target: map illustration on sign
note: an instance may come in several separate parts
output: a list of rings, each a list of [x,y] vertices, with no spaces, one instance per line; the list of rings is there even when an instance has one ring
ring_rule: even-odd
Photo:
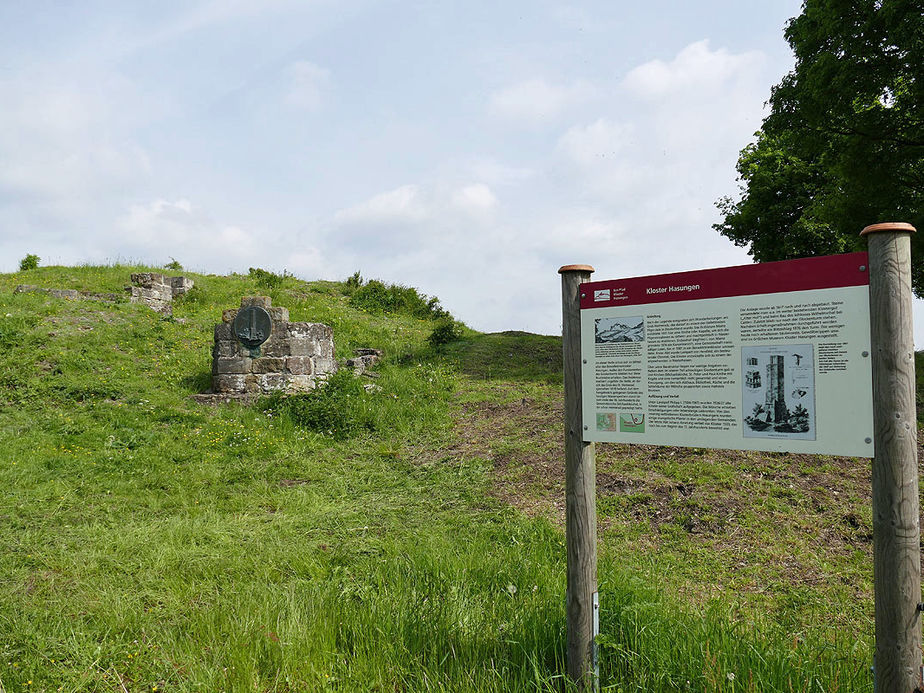
[[[620,414],[619,419],[619,428],[620,432],[645,433],[645,415],[640,413],[636,414],[628,413],[630,414]]]

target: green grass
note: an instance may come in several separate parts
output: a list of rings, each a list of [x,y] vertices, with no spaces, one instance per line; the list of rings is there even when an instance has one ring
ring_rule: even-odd
[[[0,277],[0,634],[0,691],[561,691],[564,685],[564,536],[554,511],[544,512],[552,476],[524,477],[559,465],[560,341],[517,332],[483,336],[468,330],[438,351],[427,345],[435,320],[365,310],[352,304],[348,285],[289,277],[192,275],[198,288],[177,303],[172,320],[128,302],[68,301],[10,291],[18,283],[119,293],[131,272],[142,267],[45,267]],[[808,507],[812,490],[771,481],[792,471],[784,458],[746,456],[727,460],[709,452],[679,459],[662,449],[635,453],[604,446],[599,459],[602,473],[640,481],[639,489],[621,495],[600,487],[601,674],[604,691],[871,691],[869,614],[846,626],[829,612],[851,590],[868,588],[858,573],[869,559],[864,551],[844,558],[806,550],[817,537],[809,527],[780,520]],[[295,319],[332,324],[338,356],[365,345],[386,351],[373,393],[343,387],[358,425],[327,433],[325,406],[296,411],[275,400],[254,407],[196,405],[188,396],[208,388],[213,324],[244,295],[268,294]],[[795,556],[844,576],[843,584],[787,585],[791,576],[758,554],[776,531]],[[742,472],[764,479],[760,498],[738,509],[737,520],[724,513]],[[752,550],[737,556],[728,553],[731,522],[741,523]],[[697,490],[690,496],[662,491],[688,476]],[[814,474],[834,475],[821,459]],[[763,594],[746,586],[765,579]],[[477,411],[492,416],[468,424]],[[531,501],[541,512],[523,512]]]

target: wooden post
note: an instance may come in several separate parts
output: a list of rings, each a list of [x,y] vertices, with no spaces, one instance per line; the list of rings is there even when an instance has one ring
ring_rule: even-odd
[[[580,283],[588,281],[594,269],[587,265],[568,265],[560,268],[562,284],[562,313],[564,380],[564,424],[566,479],[567,609],[567,665],[569,677],[584,691],[599,690],[595,637],[598,620],[596,529],[595,450],[594,443],[584,443],[583,435],[581,368]]]
[[[876,693],[910,693],[922,684],[921,615],[918,604],[921,600],[919,494],[916,442],[915,371],[912,314],[910,235],[916,229],[906,223],[884,223],[865,227],[860,235],[868,236],[875,450],[872,470],[875,618],[874,689]]]

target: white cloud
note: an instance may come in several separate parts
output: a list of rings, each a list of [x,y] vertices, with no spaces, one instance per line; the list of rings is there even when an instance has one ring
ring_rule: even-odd
[[[211,220],[186,199],[171,200],[157,199],[148,203],[131,205],[127,213],[120,218],[117,223],[122,232],[126,234],[133,244],[140,248],[149,249],[160,245],[169,248],[186,246],[192,241],[198,241],[208,234],[214,242],[246,240],[238,229],[231,228],[227,230],[218,228]]]
[[[569,159],[578,164],[587,166],[596,164],[608,158],[612,160],[626,145],[633,135],[633,129],[631,125],[612,122],[605,118],[600,118],[587,126],[573,126],[562,135],[558,143],[558,149],[566,155]]]
[[[367,229],[386,226],[392,229],[404,228],[407,234],[407,227],[418,227],[425,222],[430,223],[437,219],[454,219],[460,215],[482,215],[490,213],[498,207],[498,200],[491,188],[481,181],[462,185],[430,184],[425,186],[410,184],[388,191],[377,194],[362,202],[336,212],[333,216],[333,223],[338,227],[363,227]]]
[[[455,207],[466,212],[474,214],[481,214],[488,213],[495,209],[498,205],[498,200],[490,188],[486,185],[482,183],[476,183],[459,188],[452,195],[452,201]]]
[[[307,278],[323,277],[328,270],[325,256],[320,249],[305,242],[304,246],[300,243],[295,250],[288,253],[286,259],[286,268],[297,276]]]
[[[334,222],[341,225],[377,224],[384,223],[418,223],[425,220],[428,216],[427,208],[417,185],[404,185],[396,189],[378,194],[356,205],[336,212],[334,216]]]
[[[616,255],[630,251],[632,246],[626,244],[626,230],[624,222],[615,215],[606,214],[592,207],[569,207],[548,215],[544,218],[535,220],[530,231],[532,251],[539,257],[548,258],[549,266],[558,263],[555,267],[576,262],[586,262],[589,255]],[[575,260],[576,255],[584,258]]]
[[[510,186],[522,184],[535,177],[536,172],[533,168],[507,165],[491,158],[481,158],[470,162],[466,168],[472,177],[492,186]]]
[[[670,62],[651,61],[630,70],[623,80],[611,113],[586,124],[573,125],[559,138],[556,150],[582,186],[583,196],[620,214],[632,209],[649,219],[666,218],[679,209],[695,214],[697,224],[708,230],[715,214],[713,201],[733,188],[734,166],[738,151],[749,141],[761,118],[764,90],[761,55],[751,52],[733,55],[724,49],[711,50],[705,40],[683,47]]]
[[[26,200],[40,200],[45,204],[72,211],[91,196],[136,183],[149,175],[151,166],[147,153],[132,137],[129,123],[134,121],[147,122],[146,108],[157,111],[130,81],[115,74],[100,75],[95,80],[49,71],[36,70],[0,81],[0,154],[0,193],[5,189]],[[125,102],[124,108],[115,107],[117,102]]]
[[[623,86],[632,93],[643,98],[660,98],[681,92],[690,93],[705,90],[714,91],[730,80],[753,72],[765,59],[760,52],[747,52],[739,54],[730,54],[726,49],[710,50],[708,39],[688,44],[669,62],[654,60],[640,65],[629,72],[623,80]]]
[[[529,252],[546,266],[585,262],[596,266],[600,279],[632,276],[748,262],[745,252],[732,246],[709,227],[718,217],[713,201],[734,188],[734,165],[737,153],[759,125],[767,85],[759,53],[733,54],[724,49],[711,50],[705,41],[683,47],[671,60],[647,62],[631,70],[613,86],[612,97],[569,127],[558,137],[544,173],[558,188],[556,197],[527,224],[533,241]],[[545,331],[553,331],[558,319],[553,292],[547,291]],[[524,277],[524,284],[542,292],[540,280]],[[559,209],[550,213],[550,205],[558,203]]]
[[[290,84],[285,99],[286,103],[291,106],[309,111],[316,111],[322,105],[325,93],[329,87],[330,81],[330,71],[308,61],[302,60],[294,63],[288,69]]]
[[[501,119],[537,126],[553,122],[566,112],[590,101],[597,95],[597,89],[589,82],[582,79],[567,85],[552,84],[541,78],[534,78],[511,85],[496,92],[491,96],[488,105],[489,113]]]
[[[215,266],[237,270],[250,266],[275,267],[281,254],[280,239],[263,229],[245,228],[240,225],[218,221],[205,211],[184,198],[174,200],[158,199],[145,203],[131,204],[125,214],[116,219],[113,243],[124,253],[147,262],[159,262],[168,256],[178,258],[188,267]]]
[[[438,295],[458,316],[477,317],[482,326],[500,327],[485,308],[496,303],[492,296],[505,296],[502,285],[511,278],[502,274],[483,276],[485,263],[501,257],[523,257],[520,234],[503,220],[504,209],[491,187],[483,181],[460,182],[444,172],[442,177],[438,176],[377,195],[333,215],[330,231],[322,240],[321,249],[328,261],[328,271],[342,278],[359,269],[365,276],[417,286],[426,293]],[[478,277],[478,291],[471,291],[473,277]]]

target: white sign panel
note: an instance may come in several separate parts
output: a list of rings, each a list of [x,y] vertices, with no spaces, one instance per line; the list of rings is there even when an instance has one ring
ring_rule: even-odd
[[[584,440],[828,454],[870,457],[874,456],[867,259],[865,252],[843,255],[581,284],[582,373]]]

